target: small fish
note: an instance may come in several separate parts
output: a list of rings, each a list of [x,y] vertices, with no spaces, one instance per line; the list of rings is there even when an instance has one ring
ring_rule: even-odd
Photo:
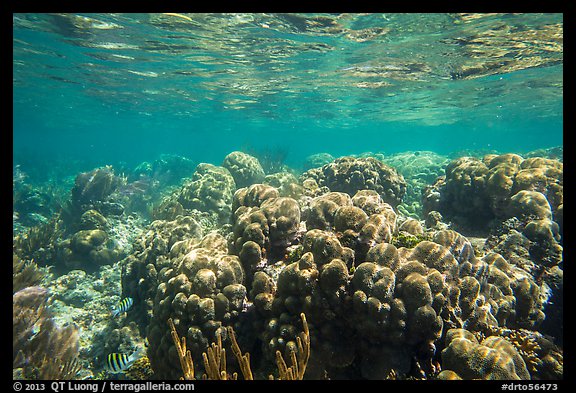
[[[130,297],[128,297],[123,299],[113,308],[112,313],[112,318],[114,318],[120,314],[126,312],[130,309],[133,304],[133,299]]]
[[[139,358],[141,353],[141,349],[137,350],[137,351],[130,355],[123,353],[111,353],[107,356],[106,363],[106,368],[108,372],[114,373],[118,373],[122,372],[127,369]]]

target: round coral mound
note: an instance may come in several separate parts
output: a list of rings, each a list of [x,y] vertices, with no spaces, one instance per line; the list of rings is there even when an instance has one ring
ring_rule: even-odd
[[[383,201],[395,207],[401,202],[406,190],[406,183],[402,175],[393,168],[372,157],[363,158],[345,157],[341,157],[319,168],[311,169],[306,172],[301,176],[301,180],[312,179],[321,187],[326,186],[332,191],[339,192],[344,192],[352,196],[359,190],[374,190],[381,196]]]

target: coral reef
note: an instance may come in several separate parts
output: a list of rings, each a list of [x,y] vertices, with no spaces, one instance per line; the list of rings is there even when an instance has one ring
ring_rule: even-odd
[[[218,221],[222,224],[229,222],[231,215],[231,207],[233,195],[236,189],[236,185],[233,177],[226,168],[206,163],[201,163],[196,168],[191,180],[186,182],[179,191],[178,202],[186,209],[196,209],[202,211],[211,213],[218,217]]]
[[[30,228],[26,231],[15,236],[13,240],[13,252],[19,257],[26,260],[33,260],[41,266],[45,266],[51,264],[56,260],[57,248],[58,242],[63,235],[64,230],[58,215],[56,215],[47,222],[37,225]]]
[[[561,314],[556,304],[563,304],[556,266],[562,269],[563,253],[561,228],[563,207],[563,164],[557,160],[539,157],[524,158],[516,154],[488,154],[480,158],[464,157],[451,161],[446,168],[446,175],[441,177],[423,192],[424,211],[437,211],[468,232],[478,232],[488,236],[484,247],[486,251],[498,253],[513,265],[531,274],[538,281],[537,285],[523,283],[517,287],[517,301],[529,310],[536,294],[541,294],[551,317],[556,316],[555,323],[547,323],[548,329],[555,325],[562,326]],[[530,317],[530,326],[534,318]],[[556,302],[549,302],[553,297]]]
[[[127,215],[137,213],[144,216],[148,216],[150,208],[154,201],[159,198],[159,194],[160,182],[148,176],[142,175],[141,177],[131,182],[126,182],[118,187],[108,198],[107,202],[99,202],[94,204],[100,211],[106,215],[113,216],[119,216],[123,213]]]
[[[179,361],[171,345],[170,332],[164,327],[168,318],[173,318],[176,329],[184,334],[194,356],[198,356],[208,348],[209,343],[216,340],[216,332],[234,324],[243,308],[246,292],[244,285],[244,272],[238,256],[227,255],[227,243],[224,237],[216,233],[209,233],[197,244],[191,245],[179,251],[179,255],[171,259],[169,264],[158,272],[158,283],[153,305],[153,312],[148,331],[149,348],[148,353],[152,367],[159,378],[178,378],[177,368]]]
[[[333,191],[311,199],[296,200],[280,196],[276,188],[261,184],[255,184],[235,191],[232,205],[234,214],[226,248],[221,237],[213,235],[200,242],[214,242],[209,256],[197,241],[183,241],[175,243],[157,276],[158,284],[149,334],[151,362],[157,374],[175,377],[170,371],[179,361],[166,345],[169,340],[161,321],[172,317],[179,334],[184,334],[195,356],[208,349],[210,341],[217,341],[217,333],[226,341],[223,327],[234,326],[246,350],[261,352],[263,364],[274,364],[277,351],[287,357],[296,347],[300,313],[306,313],[309,322],[312,351],[308,371],[310,378],[347,376],[355,378],[430,377],[437,375],[440,356],[434,348],[442,344],[444,332],[451,328],[464,328],[473,333],[491,327],[537,329],[544,319],[543,289],[527,271],[493,252],[477,256],[472,242],[454,230],[425,228],[420,221],[410,218],[399,218],[393,208],[374,190],[360,190],[352,195]],[[242,271],[242,277],[228,272],[232,284],[220,282],[226,274],[218,272],[225,267]]]
[[[82,270],[73,270],[61,276],[50,278],[47,286],[52,294],[50,307],[54,314],[54,319],[57,323],[64,324],[74,323],[79,329],[78,339],[80,347],[78,358],[83,368],[81,378],[115,379],[119,376],[106,371],[106,357],[111,353],[116,352],[130,354],[144,349],[144,335],[135,321],[133,309],[112,319],[112,309],[120,301],[122,290],[120,283],[121,267],[118,262],[114,266],[103,266],[95,273],[87,273]],[[149,373],[142,364],[141,373],[137,373],[138,368],[134,368],[134,376]]]
[[[172,154],[161,154],[157,159],[151,162],[143,162],[136,167],[129,175],[128,180],[132,182],[136,181],[144,177],[147,177],[156,181],[162,186],[166,186],[175,185],[179,183],[181,179],[188,177],[193,173],[196,166],[193,161],[188,158]]]
[[[538,380],[555,379],[561,379],[563,374],[563,351],[555,344],[539,332],[523,329],[512,329],[489,326],[477,334],[483,338],[495,336],[504,339],[512,344],[524,361],[532,379]]]
[[[308,170],[298,179],[289,171],[264,174],[255,158],[237,151],[227,155],[222,165],[199,164],[191,179],[167,189],[151,215],[156,219],[142,228],[144,221],[127,214],[128,199],[142,184],[115,176],[109,166],[76,178],[75,190],[62,216],[14,237],[14,296],[33,285],[45,285],[53,295],[50,302],[53,324],[75,322],[80,330],[70,333],[82,348],[74,361],[45,360],[28,371],[21,367],[27,349],[14,354],[15,376],[33,377],[58,372],[77,372],[79,366],[89,367],[98,378],[119,377],[102,371],[108,353],[141,351],[147,337],[147,354],[125,378],[206,379],[302,379],[557,379],[562,377],[563,274],[562,223],[563,214],[562,165],[555,160],[511,154],[464,157],[451,161],[433,185],[423,187],[441,172],[446,160],[420,153],[387,157],[370,153],[357,157],[342,157]],[[37,291],[27,316],[40,319],[48,305],[46,289]],[[116,318],[110,318],[112,306],[125,297],[133,298],[133,307]],[[40,335],[34,325],[14,327],[22,332],[20,346]],[[414,197],[422,188],[424,216],[415,213],[419,207]],[[388,159],[404,169],[405,177],[381,161]],[[42,271],[35,265],[57,265],[66,270]],[[113,213],[115,202],[123,206]],[[15,300],[15,310],[24,304]]]
[[[334,231],[342,245],[355,250],[357,258],[361,259],[372,245],[382,242],[389,242],[392,238],[392,233],[396,232],[396,214],[391,206],[383,201],[379,194],[372,190],[360,190],[351,198],[348,194],[339,192],[330,192],[311,200],[308,207],[304,210],[303,217],[305,218],[308,230],[315,229]]]
[[[266,175],[286,171],[287,167],[285,164],[289,151],[285,144],[274,146],[270,146],[259,148],[249,148],[245,149],[247,154],[249,154],[258,159],[258,160],[261,165]]]
[[[512,189],[512,193],[516,193],[523,190],[542,192],[551,205],[554,214],[563,201],[563,164],[556,160],[549,159],[538,157],[524,159],[520,164],[519,170],[514,178],[514,185]]]
[[[171,193],[161,199],[158,203],[154,205],[151,215],[152,220],[162,220],[171,221],[175,219],[180,215],[184,215],[186,211],[180,202]]]
[[[307,208],[303,210],[302,217],[306,220],[307,229],[314,229],[329,230],[333,227],[335,212],[341,207],[352,205],[352,200],[349,194],[338,192],[329,192],[311,200]]]
[[[124,374],[127,379],[140,381],[153,379],[154,374],[152,369],[150,365],[150,362],[147,356],[145,356],[135,361],[129,369],[125,370]]]
[[[348,193],[351,196],[360,190],[374,190],[381,196],[383,201],[395,207],[401,202],[406,190],[406,183],[403,177],[393,168],[372,157],[363,158],[341,157],[319,168],[311,169],[301,175],[302,183],[308,179],[313,179],[321,187],[326,186],[331,191]]]
[[[463,379],[516,380],[526,380],[531,379],[525,363],[521,356],[512,344],[503,338],[496,336],[490,336],[479,342],[473,334],[463,329],[451,329],[446,334],[446,347],[442,352],[444,371],[451,370]]]
[[[248,186],[257,183],[261,183],[264,179],[265,175],[264,171],[257,158],[240,151],[234,151],[226,156],[221,165],[228,170],[234,179],[237,188],[247,187]]]
[[[75,183],[71,191],[71,196],[67,210],[70,215],[64,216],[74,219],[78,212],[88,211],[88,207],[99,203],[105,207],[111,207],[106,203],[108,197],[121,185],[126,184],[126,179],[115,174],[112,166],[104,166],[106,167],[97,168],[89,172],[82,173],[76,176]]]
[[[408,152],[398,153],[382,157],[381,161],[397,170],[404,178],[406,182],[406,193],[400,205],[398,205],[398,211],[404,215],[414,218],[422,217],[422,206],[421,197],[422,191],[425,187],[433,182],[436,178],[444,173],[444,168],[449,162],[448,158],[430,151],[417,151],[413,152]]]
[[[258,270],[264,267],[268,258],[283,256],[286,250],[299,236],[301,212],[297,201],[288,197],[279,197],[278,191],[273,187],[261,184],[254,184],[247,188],[240,189],[235,193],[233,204],[234,214],[232,232],[229,237],[229,249],[231,253],[239,256],[250,282],[253,274]]]
[[[486,178],[489,169],[481,160],[471,157],[462,157],[449,163],[445,169],[446,177],[440,177],[430,189],[425,189],[424,213],[433,210],[439,211],[444,216],[448,216],[452,219],[457,220],[461,217],[466,218],[471,223],[478,225],[484,223],[491,217],[489,202],[484,194]],[[436,190],[441,187],[441,191]]]
[[[95,271],[100,265],[109,265],[121,259],[125,256],[123,248],[113,239],[109,238],[107,233],[100,229],[87,229],[76,232],[73,236],[58,243],[57,250],[57,255],[60,263],[70,269],[76,269],[82,267],[90,271]]]
[[[61,209],[69,190],[66,186],[65,180],[60,182],[50,178],[45,181],[39,182],[38,179],[33,179],[22,169],[21,165],[18,164],[13,167],[13,228],[15,233],[21,233],[32,227],[44,224],[55,214]],[[28,167],[32,170],[32,166]]]
[[[120,268],[118,264],[102,266],[95,272],[90,273],[83,270],[71,270],[65,274],[47,279],[45,285],[52,295],[50,307],[54,315],[53,319],[60,324],[75,324],[79,330],[78,340],[80,348],[79,359],[88,372],[88,365],[94,365],[89,368],[94,371],[102,368],[105,363],[104,359],[110,352],[129,351],[135,348],[137,343],[141,341],[138,337],[139,334],[135,326],[118,326],[129,318],[122,316],[117,319],[111,319],[111,312],[114,305],[119,301],[121,292],[120,281]]]
[[[31,185],[26,183],[20,183],[14,182],[13,193],[13,211],[19,213],[18,217],[21,224],[28,227],[40,224],[46,221],[56,210],[53,204],[54,196]]]
[[[321,167],[335,160],[335,157],[328,153],[317,153],[306,157],[303,164],[303,171],[306,171],[310,169]]]
[[[405,152],[393,154],[385,156],[381,159],[384,163],[397,169],[403,175],[405,179],[410,179],[419,180],[419,184],[430,183],[436,179],[439,175],[443,173],[445,165],[450,161],[446,157],[431,151],[415,151],[411,152]]]
[[[423,204],[425,213],[435,210],[464,227],[476,226],[485,229],[492,219],[502,220],[514,216],[518,213],[526,214],[535,213],[539,219],[552,219],[552,216],[541,210],[549,204],[551,213],[555,214],[562,203],[563,193],[563,164],[558,161],[539,157],[523,158],[516,154],[488,154],[482,158],[462,157],[452,161],[445,167],[445,175],[438,178],[435,183],[423,190]],[[526,192],[539,192],[548,203],[535,194]]]
[[[296,349],[290,352],[291,364],[289,368],[280,351],[276,351],[276,361],[278,368],[278,380],[303,380],[310,355],[310,339],[308,325],[304,314],[302,312],[301,317],[304,331],[298,336]],[[202,375],[202,379],[219,380],[238,380],[238,372],[230,373],[227,369],[226,351],[222,343],[222,334],[217,332],[217,341],[212,343],[206,352],[203,352],[202,357],[205,371]],[[184,375],[179,379],[190,380],[196,380],[194,362],[189,349],[187,349],[186,338],[179,336],[173,321],[170,317],[168,321],[171,334]],[[243,354],[236,339],[236,335],[233,328],[229,326],[227,330],[227,336],[230,340],[232,351],[245,380],[254,380],[250,362],[250,353]],[[274,376],[270,374],[268,379],[273,380]]]
[[[52,216],[49,221],[33,227],[14,238],[14,253],[26,260],[33,260],[41,266],[52,265],[61,273],[72,269],[83,268],[95,272],[99,266],[116,262],[124,257],[130,248],[130,243],[138,232],[141,218],[124,214],[124,207],[115,201],[115,191],[125,185],[125,178],[114,175],[113,167],[107,166],[79,174],[72,189],[70,199],[64,203],[60,212]],[[114,210],[117,205],[119,210]]]
[[[304,253],[299,260],[287,265],[280,273],[275,287],[267,274],[255,275],[250,295],[259,314],[267,318],[266,330],[261,339],[265,343],[264,354],[284,349],[293,328],[289,327],[297,313],[302,311],[309,315],[313,345],[312,369],[317,369],[323,364],[322,372],[338,373],[334,368],[345,368],[354,363],[354,347],[363,352],[360,376],[367,378],[382,378],[394,370],[397,375],[408,375],[411,371],[411,356],[420,356],[426,363],[434,354],[433,346],[441,337],[444,325],[464,326],[468,329],[477,330],[483,326],[497,326],[501,325],[537,327],[542,321],[542,303],[534,300],[539,298],[537,286],[528,275],[509,267],[509,271],[503,272],[497,266],[504,268],[506,262],[491,255],[482,260],[476,258],[468,241],[454,231],[437,232],[433,241],[422,240],[413,249],[397,248],[390,244],[380,243],[370,248],[364,262],[356,260],[352,269],[345,261],[349,257],[334,236],[329,243],[330,232],[314,229],[307,232],[303,239]],[[383,362],[384,352],[395,355],[392,363]],[[375,343],[387,343],[377,351]]]
[[[263,184],[269,185],[277,189],[279,193],[279,196],[289,197],[291,198],[298,199],[303,195],[304,191],[303,187],[299,184],[298,178],[293,174],[289,172],[277,172],[272,174],[266,175],[263,181]]]
[[[123,291],[122,295],[132,297],[134,301],[135,318],[144,332],[149,322],[152,312],[153,302],[158,284],[158,273],[165,267],[170,266],[171,257],[170,253],[173,248],[175,252],[184,244],[199,240],[204,234],[203,228],[194,218],[187,216],[179,216],[175,220],[169,221],[159,220],[153,221],[143,233],[133,242],[133,252],[121,261],[123,268],[121,280]]]
[[[541,157],[558,160],[558,161],[563,162],[563,146],[554,146],[556,147],[545,148],[534,150],[523,155],[527,158],[536,157]]]

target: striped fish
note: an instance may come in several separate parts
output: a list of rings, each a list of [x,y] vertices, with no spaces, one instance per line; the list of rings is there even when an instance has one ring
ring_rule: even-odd
[[[118,373],[122,372],[130,367],[134,362],[134,361],[138,359],[140,351],[137,351],[130,356],[124,353],[112,353],[107,356],[106,363],[106,368],[108,372],[114,373]]]
[[[114,318],[120,314],[126,312],[130,309],[133,304],[133,299],[130,297],[128,297],[123,299],[113,308],[112,313],[112,318]]]

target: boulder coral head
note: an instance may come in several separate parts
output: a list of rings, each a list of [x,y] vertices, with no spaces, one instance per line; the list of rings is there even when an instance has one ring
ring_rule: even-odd
[[[264,180],[265,174],[263,169],[259,161],[256,157],[250,155],[239,151],[234,151],[226,156],[223,161],[222,166],[228,170],[232,176],[238,188],[249,186],[256,183],[260,183]]]
[[[379,194],[384,202],[388,203],[394,207],[400,203],[406,191],[406,183],[402,175],[393,168],[372,157],[363,158],[345,157],[341,157],[319,168],[310,169],[301,176],[301,180],[312,179],[321,187],[326,186],[332,191],[337,192],[343,192],[353,196],[358,190],[374,190]]]

